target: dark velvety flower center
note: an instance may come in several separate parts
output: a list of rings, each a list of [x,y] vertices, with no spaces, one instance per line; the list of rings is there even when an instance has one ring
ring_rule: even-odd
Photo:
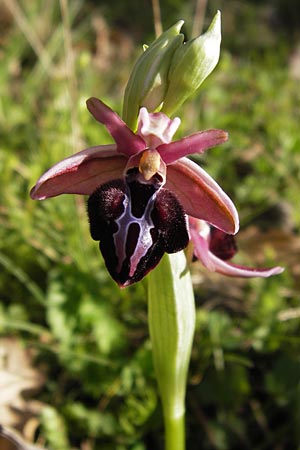
[[[90,224],[90,230],[92,238],[100,241],[100,249],[103,255],[108,270],[113,278],[121,286],[127,286],[142,279],[148,272],[156,266],[165,252],[172,253],[181,250],[187,246],[189,238],[184,210],[174,194],[168,190],[160,187],[157,181],[144,183],[134,178],[134,172],[132,172],[126,182],[120,179],[114,180],[102,185],[88,198],[88,213]],[[137,171],[135,176],[139,176]]]

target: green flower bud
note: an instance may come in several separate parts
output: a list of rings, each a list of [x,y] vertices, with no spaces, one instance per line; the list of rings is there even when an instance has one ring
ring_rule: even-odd
[[[131,129],[135,129],[140,106],[146,106],[149,111],[153,111],[159,107],[163,101],[168,87],[168,75],[171,62],[175,51],[182,44],[184,36],[179,33],[184,21],[179,21],[166,31],[147,48],[137,61],[133,69],[125,90],[123,110],[123,119]]]
[[[169,84],[161,111],[170,116],[174,113],[179,106],[189,97],[194,94],[206,78],[213,70],[218,62],[220,53],[221,33],[221,14],[219,10],[213,19],[209,28],[206,33],[178,47],[173,57],[168,76]]]

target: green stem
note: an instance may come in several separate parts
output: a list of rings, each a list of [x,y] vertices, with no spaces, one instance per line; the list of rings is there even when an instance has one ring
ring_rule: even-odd
[[[165,417],[164,421],[165,427],[165,450],[185,450],[185,416],[184,414],[179,417]]]
[[[149,328],[152,345],[153,360],[162,404],[165,426],[165,450],[185,450],[185,427],[184,423],[185,413],[185,403],[186,383],[195,326],[195,309],[193,289],[190,274],[187,268],[185,256],[183,252],[170,255],[165,255],[158,266],[148,276]]]

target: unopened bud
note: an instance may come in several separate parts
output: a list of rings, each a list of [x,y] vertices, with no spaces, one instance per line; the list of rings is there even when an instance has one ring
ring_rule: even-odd
[[[138,114],[141,106],[147,107],[149,111],[154,111],[163,103],[168,87],[168,75],[173,56],[175,51],[183,43],[183,35],[179,33],[184,21],[179,21],[166,31],[149,46],[139,58],[134,67],[125,90],[123,110],[123,119],[131,129],[135,130],[136,128]]]
[[[206,33],[178,47],[173,57],[168,78],[169,83],[168,88],[161,111],[168,115],[172,115],[181,104],[189,97],[196,92],[202,83],[213,70],[218,62],[220,53],[221,33],[221,14],[219,10],[213,19],[209,28]]]

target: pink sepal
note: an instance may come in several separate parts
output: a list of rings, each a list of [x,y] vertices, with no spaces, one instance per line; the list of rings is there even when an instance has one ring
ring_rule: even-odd
[[[195,163],[186,158],[182,158],[175,163],[167,166],[167,181],[165,186],[176,194],[186,213],[193,217],[204,220],[209,223],[229,234],[235,234],[239,228],[239,220],[237,211],[233,203],[217,183],[200,167]]]
[[[110,180],[123,177],[123,172],[128,158],[116,153],[116,145],[104,145],[89,148],[79,152],[59,162],[42,175],[30,192],[31,199],[42,200],[62,194],[69,193],[90,195],[100,185]]]
[[[216,256],[212,254],[211,260],[215,266],[217,272],[227,276],[236,277],[242,277],[246,278],[259,277],[264,278],[279,274],[283,272],[284,268],[278,266],[271,268],[264,268],[260,269],[254,268],[250,268],[245,266],[237,265],[227,262],[229,261],[224,261],[216,257]]]

